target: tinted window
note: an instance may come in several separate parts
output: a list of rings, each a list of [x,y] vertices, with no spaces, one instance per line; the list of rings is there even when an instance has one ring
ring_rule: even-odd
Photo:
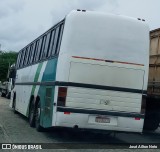
[[[42,59],[44,56],[44,51],[46,43],[46,40],[47,36],[45,35],[44,34],[43,39],[41,51],[41,55],[40,59]]]
[[[60,53],[59,52],[62,39],[63,30],[64,26],[64,24],[61,24],[59,34],[58,38],[59,37],[57,45],[56,54]]]
[[[36,60],[37,62],[40,58],[42,45],[43,39],[41,38],[39,42],[38,51],[36,56]]]
[[[30,61],[33,50],[33,44],[31,44],[29,48],[29,53],[28,57],[27,64],[30,64]]]
[[[19,52],[16,64],[17,69],[19,66],[20,54],[20,52]]]
[[[51,33],[51,35],[49,43],[49,47],[48,56],[50,56],[52,51],[53,44],[55,35],[55,30],[52,30]]]
[[[30,63],[33,63],[33,61],[35,53],[35,48],[36,44],[35,42],[32,46],[32,50],[31,53],[32,51],[30,59]]]
[[[51,33],[50,31],[47,35],[46,42],[43,55],[43,58],[48,57],[49,48],[49,44]]]
[[[22,59],[23,56],[22,55],[23,52],[21,50],[20,55],[20,59],[18,64],[20,65],[17,67],[21,67]]]
[[[39,41],[38,39],[36,42],[35,52],[34,57],[34,61],[36,61],[37,55],[38,53]]]
[[[30,52],[29,47],[27,47],[25,51],[26,51],[25,56],[25,61],[24,65],[27,65],[29,54],[29,50]]]
[[[18,69],[19,67],[19,63],[21,59],[21,52],[19,52],[17,61],[16,66]]]
[[[59,37],[58,38],[59,33],[59,29],[61,28],[57,27],[55,32],[55,36],[54,41],[52,47],[52,54],[51,52],[52,56],[55,55],[57,46],[58,39]]]
[[[24,58],[25,54],[25,50],[22,50],[21,60],[20,63],[20,67],[23,67]]]

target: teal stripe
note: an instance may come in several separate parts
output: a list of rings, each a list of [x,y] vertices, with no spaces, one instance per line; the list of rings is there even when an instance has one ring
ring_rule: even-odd
[[[36,71],[35,77],[34,78],[34,82],[38,82],[38,79],[43,65],[43,63],[39,63],[38,67]],[[36,85],[34,85],[32,86],[31,95],[29,96],[34,95],[35,89],[36,89]],[[28,105],[26,115],[27,117],[29,114],[29,103]]]
[[[42,67],[43,63],[40,63],[38,66],[37,70],[35,75],[34,82],[38,82],[38,80]],[[31,95],[34,95],[35,90],[36,86],[37,85],[33,85],[31,93]]]

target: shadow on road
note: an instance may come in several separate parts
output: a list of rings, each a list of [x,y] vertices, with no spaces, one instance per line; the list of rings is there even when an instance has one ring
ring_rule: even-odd
[[[71,142],[86,143],[106,143],[110,144],[115,143],[123,143],[125,142],[118,139],[116,139],[114,132],[108,132],[104,131],[102,132],[94,130],[95,131],[87,130],[83,130],[68,128],[48,128],[43,130],[43,134],[47,137],[45,138],[54,139],[52,140],[56,139],[58,143],[59,142]],[[22,119],[28,123],[28,127],[29,126],[28,119],[24,116],[22,114],[18,113],[18,117],[21,117],[18,119]],[[36,128],[31,128],[34,129]]]

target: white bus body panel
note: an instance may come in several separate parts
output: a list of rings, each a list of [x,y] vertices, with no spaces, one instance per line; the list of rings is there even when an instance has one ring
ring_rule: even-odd
[[[144,79],[144,83],[143,90],[147,89],[148,76],[149,54],[149,29],[148,25],[144,22],[131,18],[117,15],[100,13],[87,11],[88,12],[82,12],[72,11],[66,18],[61,47],[58,62],[56,79],[59,81],[68,81],[70,65],[71,57],[76,56],[92,58],[108,60],[126,62],[132,63],[143,64],[144,65],[143,69],[145,72]]]
[[[16,107],[15,109],[19,112],[26,116],[27,116],[27,110],[29,103],[31,95],[31,93],[33,86],[31,85],[16,85],[14,89],[16,93]],[[27,68],[20,69],[17,71],[16,82],[17,83],[26,82],[24,83],[30,82],[34,82],[34,77],[35,77],[38,65],[39,64],[36,64],[31,66],[25,67]],[[38,81],[36,82],[41,82],[42,77],[47,63],[47,61],[45,61],[42,66],[42,68],[39,74]],[[40,86],[38,85],[36,85],[34,93],[34,97],[37,97],[37,94]],[[13,101],[13,96],[12,99]]]
[[[67,81],[71,82],[84,83],[97,85],[110,86],[125,88],[139,89],[142,90],[143,88],[144,70],[138,69],[138,66],[130,66],[126,67],[126,68],[121,65],[122,66],[117,66],[114,63],[106,65],[93,64],[85,63],[82,60],[81,63],[75,62],[71,62],[70,67],[70,71],[69,80]]]
[[[131,112],[135,112],[140,113],[141,103],[142,96],[139,94],[126,93],[122,92],[105,90],[91,89],[87,89],[70,87],[68,89],[66,102],[66,106],[68,107],[79,108],[96,109],[103,110],[107,110]],[[107,100],[107,104],[105,103]]]
[[[90,129],[95,129],[108,130],[117,131],[134,132],[142,132],[143,128],[144,119],[136,120],[134,119],[136,118],[122,117],[108,116],[109,119],[110,117],[111,123],[106,123],[108,124],[102,123],[97,123],[95,122],[95,118],[97,115],[82,114],[76,113],[72,113],[68,115],[63,114],[65,113],[57,112],[57,117],[56,126],[70,127],[73,128],[76,124],[79,128]]]
[[[66,18],[61,47],[58,60],[56,78],[57,81],[99,85],[135,89],[142,90],[147,90],[148,76],[149,52],[149,29],[147,23],[132,18],[116,15],[91,12],[82,12],[72,11]],[[138,113],[140,114],[141,109],[142,93],[133,93],[121,91],[106,90],[77,87],[68,87],[66,102],[66,107],[78,109],[93,109],[99,111],[109,111]],[[144,119],[142,118],[137,120],[133,117],[111,116],[107,116],[111,119],[110,123],[104,124],[95,122],[95,118],[97,115],[93,114],[71,113],[67,115],[62,112],[57,112],[56,119],[54,119],[52,124],[57,126],[72,127],[77,124],[79,128],[101,129],[108,130],[142,132]],[[119,63],[108,63],[103,61],[89,60],[90,58],[115,61],[123,62],[125,64]],[[109,105],[103,105],[103,99],[110,101]],[[73,56],[89,58],[87,59],[74,59]],[[57,102],[57,98],[55,98],[55,102]],[[127,64],[132,63],[134,64]]]

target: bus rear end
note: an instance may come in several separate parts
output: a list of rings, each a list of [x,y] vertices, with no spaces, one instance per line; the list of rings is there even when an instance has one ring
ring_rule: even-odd
[[[56,113],[54,116],[53,126],[74,127],[85,129],[93,129],[138,132],[142,132],[144,120],[144,106],[145,102],[144,98],[146,94],[148,75],[149,30],[147,25],[143,22],[138,20],[126,17],[113,15],[90,12],[80,12],[72,11],[66,18],[61,47],[57,67],[56,82],[57,82],[55,99],[56,107]]]

